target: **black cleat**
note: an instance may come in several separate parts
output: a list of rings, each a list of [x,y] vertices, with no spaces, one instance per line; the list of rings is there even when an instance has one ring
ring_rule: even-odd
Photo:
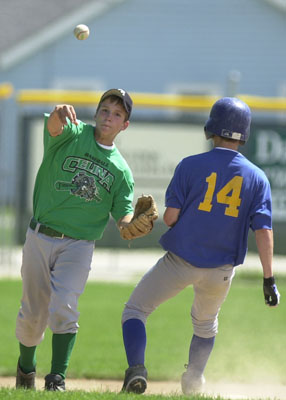
[[[36,371],[28,373],[27,374],[22,371],[18,361],[17,367],[16,382],[16,388],[19,389],[21,388],[26,389],[30,389],[34,390],[36,389],[35,384]]]
[[[129,367],[125,372],[125,377],[123,385],[121,392],[130,392],[138,394],[140,394],[144,393],[147,387],[147,371],[144,365],[137,365],[135,366]]]
[[[45,390],[50,391],[65,391],[65,381],[60,374],[48,374],[45,378]]]

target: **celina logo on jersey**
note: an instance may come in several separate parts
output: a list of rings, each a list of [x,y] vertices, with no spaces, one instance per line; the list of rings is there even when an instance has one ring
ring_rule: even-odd
[[[97,183],[101,185],[105,190],[110,191],[115,179],[114,175],[104,168],[98,165],[94,162],[84,158],[78,157],[68,156],[65,160],[62,167],[64,171],[73,172],[81,171],[85,171],[89,174],[94,175],[97,179]]]

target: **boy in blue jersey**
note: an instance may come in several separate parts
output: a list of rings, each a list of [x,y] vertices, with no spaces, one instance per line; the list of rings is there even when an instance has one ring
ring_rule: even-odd
[[[181,384],[183,393],[187,395],[201,391],[205,381],[203,373],[212,350],[218,330],[218,314],[230,288],[235,272],[235,267],[243,263],[247,250],[248,233],[250,228],[254,231],[263,271],[263,287],[265,303],[273,308],[279,304],[280,295],[275,284],[272,262],[273,256],[272,207],[270,185],[265,173],[238,152],[238,147],[246,142],[250,133],[251,113],[249,107],[243,102],[235,98],[226,97],[217,101],[213,106],[205,126],[206,139],[212,139],[214,147],[211,151],[183,159],[178,165],[166,192],[166,208],[163,219],[169,230],[161,237],[160,243],[167,252],[150,271],[146,273],[134,290],[125,306],[122,317],[122,326],[125,349],[129,367],[126,371],[122,391],[138,393],[143,393],[147,386],[147,371],[144,364],[146,343],[146,333],[145,326],[147,318],[161,303],[176,295],[187,286],[193,285],[194,297],[191,312],[194,333],[190,344],[187,369],[182,375]]]

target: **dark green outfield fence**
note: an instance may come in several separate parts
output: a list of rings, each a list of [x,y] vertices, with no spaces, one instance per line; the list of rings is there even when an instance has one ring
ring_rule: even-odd
[[[265,172],[270,182],[272,191],[273,211],[273,220],[274,238],[275,252],[281,254],[286,254],[286,245],[285,241],[286,237],[286,120],[282,121],[268,121],[261,123],[256,122],[252,124],[250,139],[245,147],[241,150],[248,158]],[[249,247],[253,249],[254,241],[253,235],[250,235]]]

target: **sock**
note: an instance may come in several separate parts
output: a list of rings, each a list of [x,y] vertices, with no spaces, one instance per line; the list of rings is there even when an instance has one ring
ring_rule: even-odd
[[[138,319],[130,319],[125,321],[122,327],[124,344],[126,353],[127,360],[129,367],[141,364],[144,365],[145,358],[146,338],[146,332],[144,323]]]
[[[215,340],[215,336],[210,338],[204,338],[193,335],[190,346],[189,353],[189,364],[188,368],[193,370],[200,375],[202,375],[206,366],[208,360],[214,345]]]
[[[25,346],[21,343],[19,343],[20,351],[19,364],[22,371],[27,374],[27,373],[34,372],[36,369],[36,346],[28,347]]]
[[[76,334],[70,333],[66,334],[53,334],[52,339],[52,353],[51,374],[57,374],[61,375],[64,380],[69,361],[76,338]]]

